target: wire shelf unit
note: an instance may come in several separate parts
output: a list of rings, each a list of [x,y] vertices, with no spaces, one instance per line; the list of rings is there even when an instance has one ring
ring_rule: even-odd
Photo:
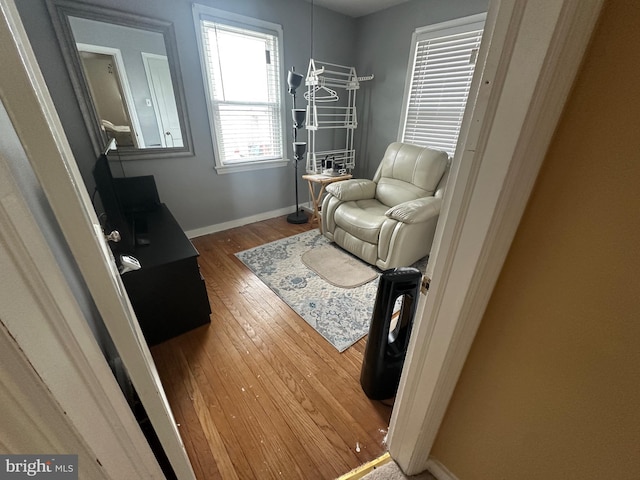
[[[311,58],[305,82],[307,89],[304,96],[307,101],[307,115],[306,127],[308,131],[308,149],[306,169],[308,173],[315,174],[323,173],[337,175],[351,172],[355,166],[354,132],[357,127],[356,93],[360,86],[360,82],[373,79],[373,75],[358,78],[354,67],[335,64],[318,60]],[[344,147],[329,150],[317,148],[321,139],[317,137],[322,130],[344,130]]]

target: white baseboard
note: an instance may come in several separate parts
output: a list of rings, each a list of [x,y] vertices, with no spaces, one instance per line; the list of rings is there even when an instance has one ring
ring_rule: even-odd
[[[456,476],[451,472],[441,463],[437,460],[432,457],[430,457],[427,463],[427,470],[438,480],[458,480]]]
[[[195,229],[186,231],[185,233],[189,239],[234,228],[280,216],[295,212],[295,205],[254,215],[230,221]],[[301,208],[305,208],[302,204]]]

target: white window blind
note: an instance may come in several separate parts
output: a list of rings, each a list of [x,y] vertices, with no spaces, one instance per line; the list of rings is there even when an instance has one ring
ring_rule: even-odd
[[[267,29],[257,21],[255,26],[245,23],[252,19],[243,16],[244,23],[200,14],[198,18],[201,52],[205,80],[207,84],[210,120],[212,124],[217,167],[226,167],[254,165],[283,160],[284,151],[281,99],[281,87],[280,31]]]
[[[401,141],[423,146],[427,146],[446,151],[450,156],[454,154],[468,96],[484,25],[484,20],[478,22],[478,16],[456,21],[454,26],[449,22],[419,30],[414,34],[413,57],[408,93],[405,98],[404,121],[401,130]]]

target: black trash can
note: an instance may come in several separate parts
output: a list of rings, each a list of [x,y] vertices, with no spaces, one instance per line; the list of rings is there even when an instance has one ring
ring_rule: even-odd
[[[418,269],[410,267],[402,267],[388,270],[382,273],[380,278],[361,371],[360,382],[365,394],[372,400],[385,400],[394,397],[397,390],[410,336],[419,296],[422,274]]]

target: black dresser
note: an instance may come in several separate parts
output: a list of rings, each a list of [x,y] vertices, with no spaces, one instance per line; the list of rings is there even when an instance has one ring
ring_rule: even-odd
[[[205,283],[200,273],[198,262],[199,254],[164,203],[157,208],[135,217],[135,231],[138,238],[148,244],[137,246],[133,255],[141,263],[141,269],[123,274],[122,279],[146,340],[150,347],[210,322],[211,311]]]

